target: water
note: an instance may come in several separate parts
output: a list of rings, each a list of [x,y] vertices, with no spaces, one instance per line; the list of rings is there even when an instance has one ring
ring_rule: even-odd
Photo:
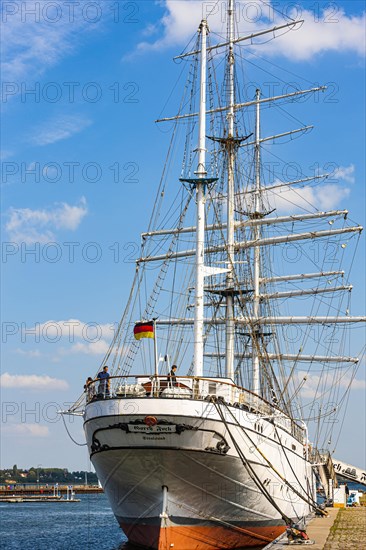
[[[75,503],[40,502],[26,503],[0,503],[0,550],[139,550],[136,546],[130,544],[117,523],[104,494],[92,494],[90,495],[75,495],[82,501]]]
[[[82,501],[78,503],[54,503],[50,502],[32,503],[0,503],[0,550],[87,550],[91,549],[104,550],[135,550],[134,546],[126,543],[126,538],[117,523],[104,494],[92,494],[90,495],[76,495]]]

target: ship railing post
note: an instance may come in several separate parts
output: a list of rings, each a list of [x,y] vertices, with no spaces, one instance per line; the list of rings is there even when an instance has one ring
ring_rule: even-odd
[[[193,399],[199,399],[200,397],[200,387],[199,378],[194,378],[193,383]]]
[[[159,374],[159,359],[157,346],[157,342],[156,323],[156,318],[154,318],[153,321],[153,330],[154,348],[154,352],[155,372],[155,376],[157,377]]]
[[[152,378],[152,389],[151,393],[153,397],[157,397],[159,396],[160,388],[160,381],[158,376],[156,375],[155,374]]]
[[[236,388],[234,386],[230,386],[230,401],[229,401],[231,404],[237,401],[237,399],[236,398],[238,393]]]

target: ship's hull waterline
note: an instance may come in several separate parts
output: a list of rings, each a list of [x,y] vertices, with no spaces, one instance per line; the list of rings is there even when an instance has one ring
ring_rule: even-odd
[[[309,506],[282,481],[281,477],[303,494],[309,490],[306,480],[311,476],[311,466],[304,458],[302,445],[284,429],[257,415],[231,407],[225,411],[226,426],[218,414],[217,405],[200,401],[167,399],[113,399],[89,404],[86,409],[85,430],[91,459],[117,520],[130,541],[143,547],[161,550],[211,550],[248,547],[262,548],[286,530],[284,521],[254,481],[251,469],[286,516],[295,519],[310,514]],[[237,441],[249,465],[249,470],[243,463],[233,445],[232,437]],[[240,422],[241,428],[230,417],[229,409]]]

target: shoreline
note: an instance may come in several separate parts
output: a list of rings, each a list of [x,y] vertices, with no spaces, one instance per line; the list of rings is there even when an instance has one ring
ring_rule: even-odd
[[[68,487],[72,487],[73,491],[78,494],[84,494],[103,493],[103,488],[94,485],[92,486],[65,484],[54,484],[46,486],[46,485],[24,487],[2,488],[0,490],[0,501],[11,496],[25,496],[36,495],[53,496],[55,488],[62,495],[66,495],[68,491]]]

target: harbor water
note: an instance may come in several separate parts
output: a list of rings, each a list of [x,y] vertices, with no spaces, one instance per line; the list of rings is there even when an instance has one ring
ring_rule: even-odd
[[[0,550],[7,550],[117,550],[138,550],[135,546],[128,543],[126,538],[116,521],[104,494],[78,494],[79,502],[71,503],[49,502],[0,503]],[[364,487],[349,481],[350,488],[364,489]]]
[[[71,503],[49,502],[15,503],[0,503],[0,550],[86,550],[92,549],[105,550],[134,550],[133,546],[126,543],[126,538],[116,521],[104,494],[89,494],[85,495],[76,495],[80,502]]]
[[[56,502],[36,502],[10,503],[0,502],[0,550],[134,550],[142,550],[126,541],[127,539],[118,525],[104,494],[98,494],[77,494],[76,497],[81,501],[68,503]]]

